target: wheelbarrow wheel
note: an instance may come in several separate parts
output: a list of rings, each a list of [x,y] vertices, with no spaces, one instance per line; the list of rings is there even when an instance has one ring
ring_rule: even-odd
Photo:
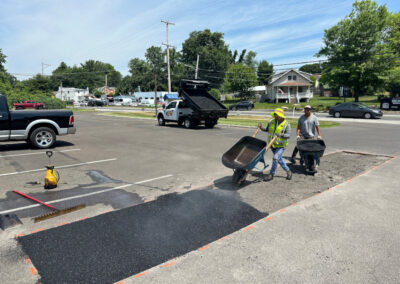
[[[241,169],[238,169],[234,170],[234,173],[232,177],[232,183],[240,185],[246,180],[247,175],[247,171]]]

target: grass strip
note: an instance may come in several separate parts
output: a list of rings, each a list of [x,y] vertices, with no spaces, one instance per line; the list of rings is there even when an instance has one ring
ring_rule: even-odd
[[[228,118],[221,118],[218,120],[218,124],[223,125],[253,126],[257,127],[258,123],[260,122],[265,126],[271,119],[264,116],[228,116]],[[102,115],[138,118],[156,119],[154,116],[154,112],[132,112],[128,113],[124,112],[109,112],[105,113],[100,114]],[[320,128],[336,127],[341,125],[337,122],[327,121],[320,121]],[[292,128],[297,128],[297,119],[293,118],[287,118]]]

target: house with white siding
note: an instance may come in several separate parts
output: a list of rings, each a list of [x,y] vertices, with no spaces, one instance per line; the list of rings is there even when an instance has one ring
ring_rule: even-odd
[[[80,89],[71,87],[61,87],[61,85],[56,93],[55,92],[55,97],[64,101],[72,101],[77,102],[86,100],[85,99],[85,97],[90,97],[89,88],[84,89]]]
[[[307,102],[313,97],[313,93],[312,89],[313,85],[313,82],[310,78],[311,74],[297,70],[293,69],[290,70],[274,74],[270,79],[267,86],[266,100],[277,103],[282,102],[292,103]]]

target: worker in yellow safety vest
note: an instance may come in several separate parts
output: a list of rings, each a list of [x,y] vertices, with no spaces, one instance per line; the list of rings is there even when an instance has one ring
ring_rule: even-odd
[[[286,179],[289,180],[292,178],[292,173],[282,158],[282,155],[285,149],[288,144],[288,140],[291,134],[291,128],[289,122],[286,121],[283,109],[278,108],[269,114],[274,118],[269,122],[265,128],[263,128],[261,123],[258,124],[258,127],[263,131],[268,132],[268,142],[270,142],[276,135],[277,137],[276,141],[272,144],[271,149],[274,155],[272,165],[269,174],[263,179],[266,181],[272,180],[276,172],[277,167],[279,163],[286,172]]]

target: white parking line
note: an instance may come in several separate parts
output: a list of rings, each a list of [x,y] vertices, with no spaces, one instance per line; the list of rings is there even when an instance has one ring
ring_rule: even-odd
[[[61,199],[46,202],[47,204],[51,204],[70,200],[89,196],[98,194],[103,193],[114,190],[124,188],[138,184],[146,183],[147,182],[165,178],[172,177],[173,175],[169,174],[171,175],[167,175],[151,179],[141,181],[133,183],[134,184],[128,184],[116,187],[98,191],[80,195],[73,196]],[[31,205],[7,210],[0,212],[0,214],[5,214],[14,212],[26,209],[28,209],[41,206],[40,204],[35,204]]]
[[[36,152],[32,153],[17,154],[7,155],[0,155],[0,158],[13,157],[22,156],[35,155],[44,154],[47,152]],[[78,151],[81,149],[68,149],[70,150],[53,151],[53,153],[69,152],[74,151]]]
[[[113,159],[100,160],[88,162],[73,164],[70,165],[58,166],[54,168],[57,169],[73,167],[90,164],[100,163],[105,162],[118,160],[115,158],[111,158]],[[38,169],[23,171],[15,172],[0,174],[0,177],[4,176],[8,176],[12,175],[28,173],[42,171],[47,168],[42,168]]]

